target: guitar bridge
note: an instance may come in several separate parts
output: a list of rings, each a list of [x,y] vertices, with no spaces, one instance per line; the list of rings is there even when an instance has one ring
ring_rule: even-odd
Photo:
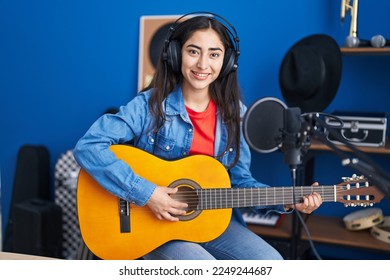
[[[130,228],[130,208],[129,204],[126,200],[119,198],[119,208],[120,226],[120,232],[123,233],[128,233],[131,231]]]

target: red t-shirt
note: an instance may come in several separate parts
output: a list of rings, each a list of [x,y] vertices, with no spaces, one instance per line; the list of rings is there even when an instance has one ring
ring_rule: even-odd
[[[213,100],[210,100],[209,104],[206,110],[202,112],[197,112],[185,106],[194,127],[194,135],[192,145],[190,149],[190,154],[202,154],[207,155],[214,156],[214,145],[216,122],[216,106]]]

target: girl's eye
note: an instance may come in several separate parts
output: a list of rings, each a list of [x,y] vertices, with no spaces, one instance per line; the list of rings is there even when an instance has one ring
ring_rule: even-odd
[[[197,55],[198,53],[198,51],[193,49],[194,50],[189,50],[189,54],[193,55]]]
[[[211,53],[211,55],[210,56],[215,59],[216,58],[217,58],[221,55],[218,53]]]

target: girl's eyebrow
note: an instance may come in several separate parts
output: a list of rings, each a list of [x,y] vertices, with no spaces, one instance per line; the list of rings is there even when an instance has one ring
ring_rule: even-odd
[[[187,46],[187,48],[191,47],[195,48],[199,50],[201,50],[201,47],[198,46],[193,44],[191,44]],[[222,53],[222,49],[217,47],[215,48],[209,48],[210,51],[221,51]]]

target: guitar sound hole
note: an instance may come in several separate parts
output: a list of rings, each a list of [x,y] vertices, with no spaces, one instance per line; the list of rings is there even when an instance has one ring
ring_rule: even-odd
[[[187,179],[180,179],[173,182],[169,187],[178,188],[178,191],[174,194],[171,197],[175,200],[189,204],[187,205],[189,206],[185,209],[187,213],[181,216],[178,216],[180,221],[186,221],[191,220],[198,216],[202,212],[199,210],[197,210],[199,202],[198,195],[196,189],[200,189],[200,186],[195,182],[191,180]]]
[[[178,201],[183,202],[188,204],[188,208],[184,210],[186,210],[188,212],[192,212],[196,210],[198,203],[199,202],[197,194],[195,190],[187,186],[182,186],[181,188],[180,186],[177,193],[173,195],[173,198]]]

